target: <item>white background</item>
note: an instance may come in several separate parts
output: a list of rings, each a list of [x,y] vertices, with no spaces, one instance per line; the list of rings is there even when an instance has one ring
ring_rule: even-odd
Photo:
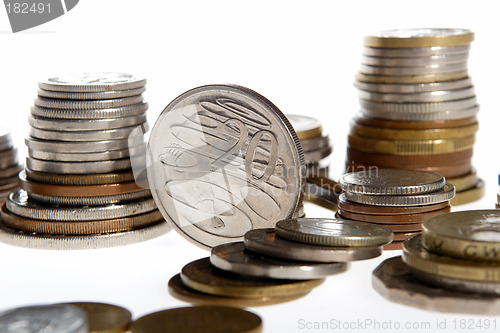
[[[148,80],[146,97],[150,103],[149,120],[152,124],[165,106],[175,97],[190,88],[209,83],[233,83],[247,86],[269,98],[285,113],[306,114],[321,119],[334,145],[332,177],[337,178],[342,173],[349,121],[359,107],[352,81],[359,65],[363,36],[384,29],[423,27],[461,27],[475,31],[476,39],[472,46],[469,68],[481,106],[480,125],[474,159],[479,175],[487,182],[487,193],[482,201],[455,209],[494,208],[498,186],[498,98],[500,69],[498,65],[500,23],[496,6],[485,5],[494,2],[426,1],[409,2],[403,1],[176,1],[82,0],[72,11],[56,20],[22,33],[12,34],[5,11],[0,8],[0,103],[1,125],[11,129],[22,154],[26,154],[23,140],[28,131],[27,118],[40,80],[64,72],[97,71],[119,71],[145,75]],[[187,305],[171,297],[167,291],[167,282],[185,263],[209,254],[185,241],[173,231],[158,239],[140,244],[103,250],[59,252],[23,249],[0,244],[0,310],[16,306],[52,302],[89,300],[115,303],[131,309],[135,318],[156,310]],[[392,251],[377,259],[354,263],[348,272],[331,278],[305,298],[286,304],[251,309],[263,317],[266,332],[285,332],[300,331],[299,320],[314,321],[373,319],[382,322],[431,322],[434,331],[436,321],[447,319],[449,332],[454,331],[450,320],[458,318],[481,318],[424,311],[386,301],[371,288],[371,272],[384,258],[398,255],[399,251]],[[331,212],[307,204],[307,216],[333,216]]]

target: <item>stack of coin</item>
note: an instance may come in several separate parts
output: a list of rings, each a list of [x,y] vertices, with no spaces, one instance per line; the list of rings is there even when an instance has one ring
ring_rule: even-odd
[[[456,193],[453,185],[447,184],[442,176],[431,172],[411,170],[376,170],[370,172],[360,171],[346,174],[342,176],[339,182],[344,192],[340,195],[338,214],[344,218],[382,225],[394,231],[394,242],[385,246],[385,249],[400,249],[403,241],[416,235],[421,231],[423,222],[434,216],[442,214],[450,211],[450,201]]]
[[[260,305],[290,300],[303,295],[320,283],[321,279],[347,270],[350,261],[369,259],[379,256],[382,252],[382,246],[392,241],[393,234],[389,229],[361,222],[342,219],[299,219],[279,220],[275,228],[255,229],[245,233],[244,242],[229,243],[217,246],[212,249],[211,257],[192,262],[183,268],[181,274],[172,278],[169,284],[171,293],[190,302],[204,302],[216,300],[227,303],[247,304],[249,300],[253,300],[253,304]]]
[[[17,148],[14,148],[10,133],[0,128],[0,205],[2,205],[6,200],[10,192],[18,188],[17,174],[22,170],[22,166],[19,164]]]
[[[132,165],[138,161],[145,161],[145,145],[142,132],[147,129],[146,112],[148,105],[143,99],[146,80],[129,74],[113,73],[85,73],[77,76],[55,77],[39,83],[39,92],[29,118],[30,136],[26,140],[29,152],[25,171],[19,174],[20,189],[11,193],[2,209],[2,240],[20,245],[54,248],[89,248],[119,245],[150,238],[164,233],[167,227],[148,189],[141,188],[135,181]]]
[[[457,194],[452,204],[461,204],[480,199],[484,190],[484,182],[478,178],[471,162],[478,123],[476,117],[479,108],[471,79],[467,75],[467,62],[470,45],[474,36],[471,31],[460,29],[412,29],[387,31],[375,36],[366,36],[361,68],[356,77],[355,85],[358,89],[361,108],[360,113],[352,120],[346,162],[347,171],[365,170],[370,166],[392,169],[411,169],[435,172],[440,174],[456,187]]]

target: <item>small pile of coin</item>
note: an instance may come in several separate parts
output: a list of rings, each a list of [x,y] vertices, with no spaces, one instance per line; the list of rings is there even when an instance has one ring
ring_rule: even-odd
[[[338,214],[344,218],[383,225],[394,232],[394,242],[385,246],[385,249],[400,249],[403,241],[416,235],[422,230],[422,223],[434,216],[449,212],[451,207],[450,202],[456,192],[453,185],[447,184],[442,176],[431,172],[411,170],[373,170],[370,172],[360,171],[346,174],[342,176],[339,182],[344,192],[340,195]]]
[[[22,170],[22,166],[19,164],[17,148],[14,147],[10,133],[0,128],[0,205],[5,202],[9,194],[18,187],[17,174]]]
[[[352,121],[348,142],[346,165],[347,171],[365,170],[370,166],[391,169],[411,169],[435,172],[443,176],[456,187],[457,194],[452,203],[456,205],[478,200],[484,192],[484,182],[478,178],[471,162],[478,125],[476,115],[479,109],[473,85],[467,71],[467,62],[470,46],[474,36],[469,30],[457,29],[411,29],[386,31],[374,36],[366,36],[360,72],[356,76],[355,84],[360,99],[361,111]]]
[[[169,282],[170,292],[175,296],[190,302],[212,302],[217,301],[223,303],[261,305],[287,301],[303,296],[328,276],[346,271],[350,261],[369,259],[379,256],[382,252],[382,246],[392,241],[393,234],[389,229],[361,222],[342,219],[299,219],[279,220],[275,228],[255,229],[245,233],[244,242],[228,243],[214,247],[210,257],[198,260],[184,266],[180,274],[173,277]]]
[[[39,83],[38,96],[29,116],[30,134],[26,141],[29,151],[26,168],[19,176],[20,189],[11,194],[2,209],[2,240],[20,245],[53,248],[89,248],[119,245],[154,237],[165,232],[166,225],[148,189],[143,188],[135,182],[133,166],[145,164],[145,146],[142,133],[147,130],[146,113],[148,105],[141,94],[145,91],[146,80],[129,74],[113,73],[85,73],[77,76],[55,77]]]

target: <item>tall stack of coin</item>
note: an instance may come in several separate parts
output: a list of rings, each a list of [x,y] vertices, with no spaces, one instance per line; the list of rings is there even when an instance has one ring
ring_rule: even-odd
[[[410,169],[436,172],[443,176],[456,187],[457,195],[451,203],[460,204],[480,199],[484,190],[484,182],[478,178],[471,162],[478,123],[476,117],[479,108],[471,79],[467,75],[467,62],[470,46],[474,36],[469,30],[457,29],[411,29],[385,31],[375,36],[366,36],[360,71],[356,77],[355,85],[359,93],[361,111],[352,121],[347,152],[346,166],[348,171],[364,170],[369,166],[392,169]]]
[[[168,228],[156,206],[149,190],[141,187],[135,182],[132,164],[145,160],[145,146],[142,133],[147,128],[146,113],[148,105],[141,94],[145,91],[146,80],[129,74],[113,73],[85,73],[77,76],[55,77],[39,83],[38,96],[29,116],[30,136],[26,140],[29,152],[25,171],[19,174],[20,189],[11,194],[2,209],[2,240],[18,245],[52,248],[90,248],[120,245],[155,237],[165,232]]]
[[[0,128],[0,205],[4,203],[11,192],[18,188],[18,182],[17,175],[22,169],[22,165],[19,164],[17,148],[14,147],[10,133]]]
[[[360,171],[343,175],[339,182],[344,192],[340,197],[338,214],[345,218],[382,225],[394,231],[394,242],[386,246],[385,249],[400,249],[404,240],[414,236],[422,230],[422,223],[430,218],[450,211],[450,201],[456,193],[453,185],[445,184],[445,179],[438,174],[424,171],[408,170],[380,170],[370,172]]]

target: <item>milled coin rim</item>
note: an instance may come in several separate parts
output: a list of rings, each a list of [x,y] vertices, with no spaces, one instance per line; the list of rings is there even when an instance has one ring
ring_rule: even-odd
[[[414,36],[408,37],[404,36],[401,37],[377,35],[366,36],[364,39],[364,45],[369,47],[384,48],[417,48],[440,47],[452,47],[459,46],[471,43],[474,39],[474,33],[467,29],[457,29],[439,28],[441,29],[427,28],[430,30],[436,30],[461,31],[461,33],[450,35],[439,35],[420,37]],[[419,30],[417,29],[399,29],[404,31]]]

